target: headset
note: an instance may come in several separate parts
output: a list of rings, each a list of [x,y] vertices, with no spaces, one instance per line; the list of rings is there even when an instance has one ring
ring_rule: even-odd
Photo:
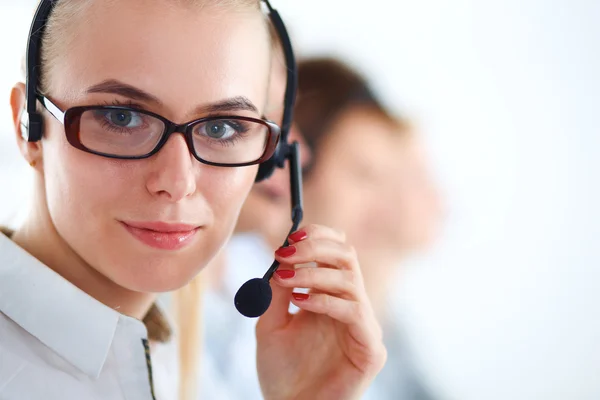
[[[279,37],[284,53],[287,70],[287,80],[284,101],[284,111],[281,126],[281,135],[275,151],[272,157],[260,165],[255,181],[259,182],[269,178],[277,168],[284,168],[286,161],[290,164],[291,205],[292,209],[291,217],[293,224],[290,234],[297,229],[303,217],[302,194],[302,173],[300,165],[299,146],[297,142],[289,144],[288,139],[293,117],[293,113],[298,84],[297,66],[291,42],[285,26],[279,14],[271,5],[268,0],[261,0],[261,4],[265,5],[271,22]],[[21,118],[23,137],[30,142],[35,142],[41,140],[43,133],[43,117],[37,110],[37,92],[39,84],[41,60],[40,48],[47,21],[53,9],[60,0],[41,0],[34,16],[29,35],[26,59],[26,109]],[[269,282],[279,263],[275,260],[263,278],[256,278],[245,283],[235,296],[234,303],[239,312],[248,317],[257,317],[263,314],[268,308],[271,302],[272,294]],[[288,245],[287,238],[283,246]]]

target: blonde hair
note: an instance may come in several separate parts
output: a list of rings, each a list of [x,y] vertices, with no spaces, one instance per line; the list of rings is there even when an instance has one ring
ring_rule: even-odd
[[[173,310],[178,338],[180,383],[180,400],[191,400],[197,398],[202,337],[201,332],[201,308],[205,282],[200,276],[196,276],[189,284],[173,293]],[[84,14],[94,0],[59,0],[48,19],[45,32],[41,44],[41,70],[39,91],[44,94],[51,91],[52,66],[55,60],[65,48],[69,48],[75,37],[69,30],[73,23]],[[260,10],[260,0],[160,0],[180,6],[197,7],[212,6],[227,10]],[[166,320],[162,316],[158,308],[154,304],[144,319],[150,340],[165,342],[171,339],[172,333]]]
[[[92,4],[94,0],[59,0],[48,19],[44,36],[42,40],[41,49],[41,73],[40,92],[47,93],[50,89],[48,76],[51,76],[51,67],[54,63],[52,62],[60,53],[62,49],[71,47],[68,45],[75,39],[75,35],[69,33],[69,28],[80,15],[85,15],[84,11]],[[175,5],[200,8],[207,6],[218,7],[226,10],[249,9],[260,9],[260,0],[161,0]],[[111,1],[109,0],[102,0],[105,2]]]
[[[181,288],[173,293],[173,302],[172,309],[175,315],[175,320],[178,333],[178,349],[180,381],[179,390],[179,396],[180,400],[190,400],[198,398],[198,385],[197,383],[200,378],[200,365],[203,337],[201,328],[202,322],[202,306],[203,296],[206,286],[204,276],[197,275],[189,284]]]

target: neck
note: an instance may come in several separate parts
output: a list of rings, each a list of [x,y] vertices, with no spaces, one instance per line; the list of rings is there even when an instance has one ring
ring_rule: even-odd
[[[135,292],[122,287],[115,283],[99,272],[81,258],[58,233],[48,213],[47,208],[42,204],[37,204],[32,211],[20,229],[16,230],[12,238],[14,242],[37,259],[92,297],[109,307],[125,315],[142,320],[145,316],[155,300],[155,294]]]

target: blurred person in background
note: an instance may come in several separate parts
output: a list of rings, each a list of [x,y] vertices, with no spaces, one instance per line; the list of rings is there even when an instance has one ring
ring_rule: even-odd
[[[388,350],[388,360],[384,369],[367,393],[366,399],[395,399],[417,400],[433,398],[411,361],[410,349],[402,340],[402,330],[394,314],[394,302],[391,296],[401,276],[400,268],[405,257],[426,249],[436,237],[441,219],[441,200],[430,176],[424,150],[414,127],[406,120],[392,116],[382,105],[370,88],[364,77],[340,61],[328,57],[303,61],[299,66],[299,96],[296,106],[295,120],[312,153],[311,161],[304,173],[305,220],[311,223],[323,223],[345,232],[348,242],[354,246],[359,257],[368,294],[384,329],[384,336]]]
[[[296,139],[307,145],[303,165],[305,169],[304,192],[305,219],[313,223],[326,221],[347,234],[348,240],[355,248],[361,261],[368,293],[379,317],[384,323],[386,338],[391,345],[388,365],[368,395],[370,399],[397,399],[418,400],[431,398],[411,364],[410,355],[402,342],[400,329],[387,305],[399,265],[405,255],[427,246],[435,236],[439,214],[439,200],[430,180],[421,146],[414,130],[407,121],[393,117],[372,94],[365,79],[341,62],[330,59],[313,59],[299,63],[299,91],[295,119],[298,129],[294,131]],[[235,234],[219,260],[211,265],[214,278],[207,293],[204,314],[212,323],[206,329],[202,387],[207,391],[203,394],[224,399],[261,399],[260,389],[254,367],[256,347],[254,331],[256,321],[240,318],[231,306],[236,290],[248,279],[262,275],[271,262],[271,254],[289,229],[290,211],[289,180],[286,171],[280,171],[269,180],[254,187],[242,209]],[[270,97],[278,104],[282,104],[284,76],[273,71]],[[281,115],[276,113],[270,116],[277,122]]]

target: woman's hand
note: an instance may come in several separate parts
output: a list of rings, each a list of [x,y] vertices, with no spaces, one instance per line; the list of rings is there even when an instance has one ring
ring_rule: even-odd
[[[385,363],[386,351],[382,341],[382,333],[366,293],[361,272],[354,249],[345,243],[345,235],[323,226],[312,225],[290,235],[290,246],[276,251],[276,259],[282,264],[271,281],[273,299],[270,308],[260,319],[257,326],[257,367],[262,390],[266,400],[286,400],[290,399],[307,400],[335,400],[358,399]],[[310,288],[310,294],[292,294],[293,288]],[[301,309],[297,314],[290,314],[288,310],[290,301]],[[307,263],[316,263],[317,267],[301,266]]]

